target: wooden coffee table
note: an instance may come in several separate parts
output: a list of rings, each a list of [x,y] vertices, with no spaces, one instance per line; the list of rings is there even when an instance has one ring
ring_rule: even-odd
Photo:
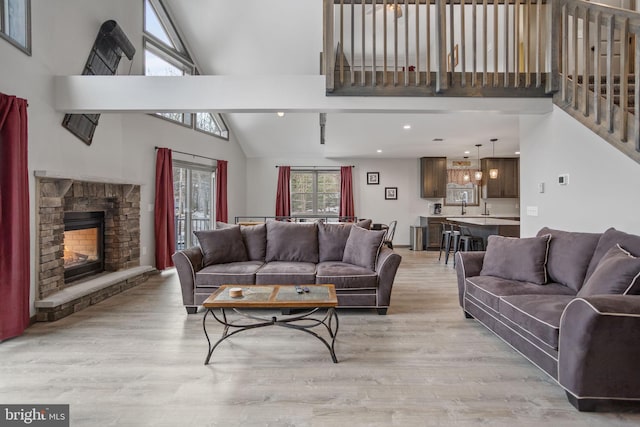
[[[329,351],[334,363],[338,362],[335,354],[334,347],[339,324],[336,308],[338,304],[334,284],[299,285],[303,292],[299,294],[294,285],[277,285],[223,285],[205,300],[203,305],[207,310],[203,319],[203,327],[208,343],[208,352],[204,365],[208,364],[215,348],[224,340],[242,331],[269,326],[279,326],[299,330],[314,336],[324,343]],[[209,313],[225,327],[221,337],[213,346],[206,329],[206,320]],[[248,309],[267,309],[271,310],[294,309],[305,309],[302,313],[284,314],[276,316],[265,316]],[[320,326],[325,327],[331,339],[330,343],[325,338],[310,329]],[[228,291],[232,288],[243,288],[243,297],[231,297]],[[311,316],[323,308],[327,309],[326,314],[322,317]],[[230,312],[238,315],[236,320],[230,320],[228,316]],[[219,309],[218,315],[215,309]]]

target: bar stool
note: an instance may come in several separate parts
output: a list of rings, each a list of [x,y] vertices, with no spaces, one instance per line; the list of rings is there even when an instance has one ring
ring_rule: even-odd
[[[441,225],[441,238],[439,252],[439,256],[438,261],[442,260],[441,259],[443,250],[447,249],[448,250],[450,243],[451,230],[450,229],[450,224],[446,223],[447,222],[442,222]]]
[[[484,250],[484,239],[478,236],[474,236],[470,231],[468,227],[460,226],[460,237],[459,246],[456,250],[471,251],[479,251]]]
[[[461,234],[459,226],[455,224],[451,223],[450,226],[450,232],[449,239],[446,246],[445,251],[446,252],[445,257],[445,264],[449,264],[448,263],[449,256],[452,251],[454,253],[454,257],[453,264],[455,268],[455,253],[458,249],[460,242],[460,238]]]

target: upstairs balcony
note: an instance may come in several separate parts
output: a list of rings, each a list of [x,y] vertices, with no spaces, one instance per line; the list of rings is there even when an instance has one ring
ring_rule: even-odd
[[[328,96],[462,97],[553,97],[554,103],[640,164],[640,121],[635,113],[640,100],[640,59],[640,16],[638,12],[614,8],[578,0],[324,0],[324,48],[322,66]]]

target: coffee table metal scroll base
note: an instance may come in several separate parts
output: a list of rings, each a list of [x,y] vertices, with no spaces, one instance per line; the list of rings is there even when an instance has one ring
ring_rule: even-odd
[[[230,321],[227,317],[227,312],[225,308],[220,308],[220,313],[218,316],[213,308],[208,308],[203,318],[203,327],[208,343],[208,353],[204,365],[208,364],[215,349],[219,344],[228,338],[238,333],[249,330],[269,326],[279,326],[299,330],[307,333],[319,339],[328,349],[334,363],[338,363],[335,353],[334,347],[339,325],[338,317],[335,309],[330,307],[323,318],[309,317],[313,314],[317,312],[320,308],[313,308],[303,313],[290,316],[283,316],[261,317],[235,308],[231,308],[232,311],[250,321],[244,322],[240,319],[237,321]],[[209,313],[220,323],[224,326],[224,330],[220,339],[212,345],[206,327],[206,320]],[[310,329],[321,325],[325,327],[328,332],[331,339],[330,343],[324,338]]]

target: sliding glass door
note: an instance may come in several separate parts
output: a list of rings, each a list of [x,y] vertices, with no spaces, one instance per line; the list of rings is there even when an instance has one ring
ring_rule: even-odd
[[[196,231],[213,229],[213,223],[215,216],[214,196],[215,186],[215,167],[188,163],[174,160],[173,165],[175,210],[176,232],[176,250],[188,248],[198,244],[197,240],[192,231]]]

